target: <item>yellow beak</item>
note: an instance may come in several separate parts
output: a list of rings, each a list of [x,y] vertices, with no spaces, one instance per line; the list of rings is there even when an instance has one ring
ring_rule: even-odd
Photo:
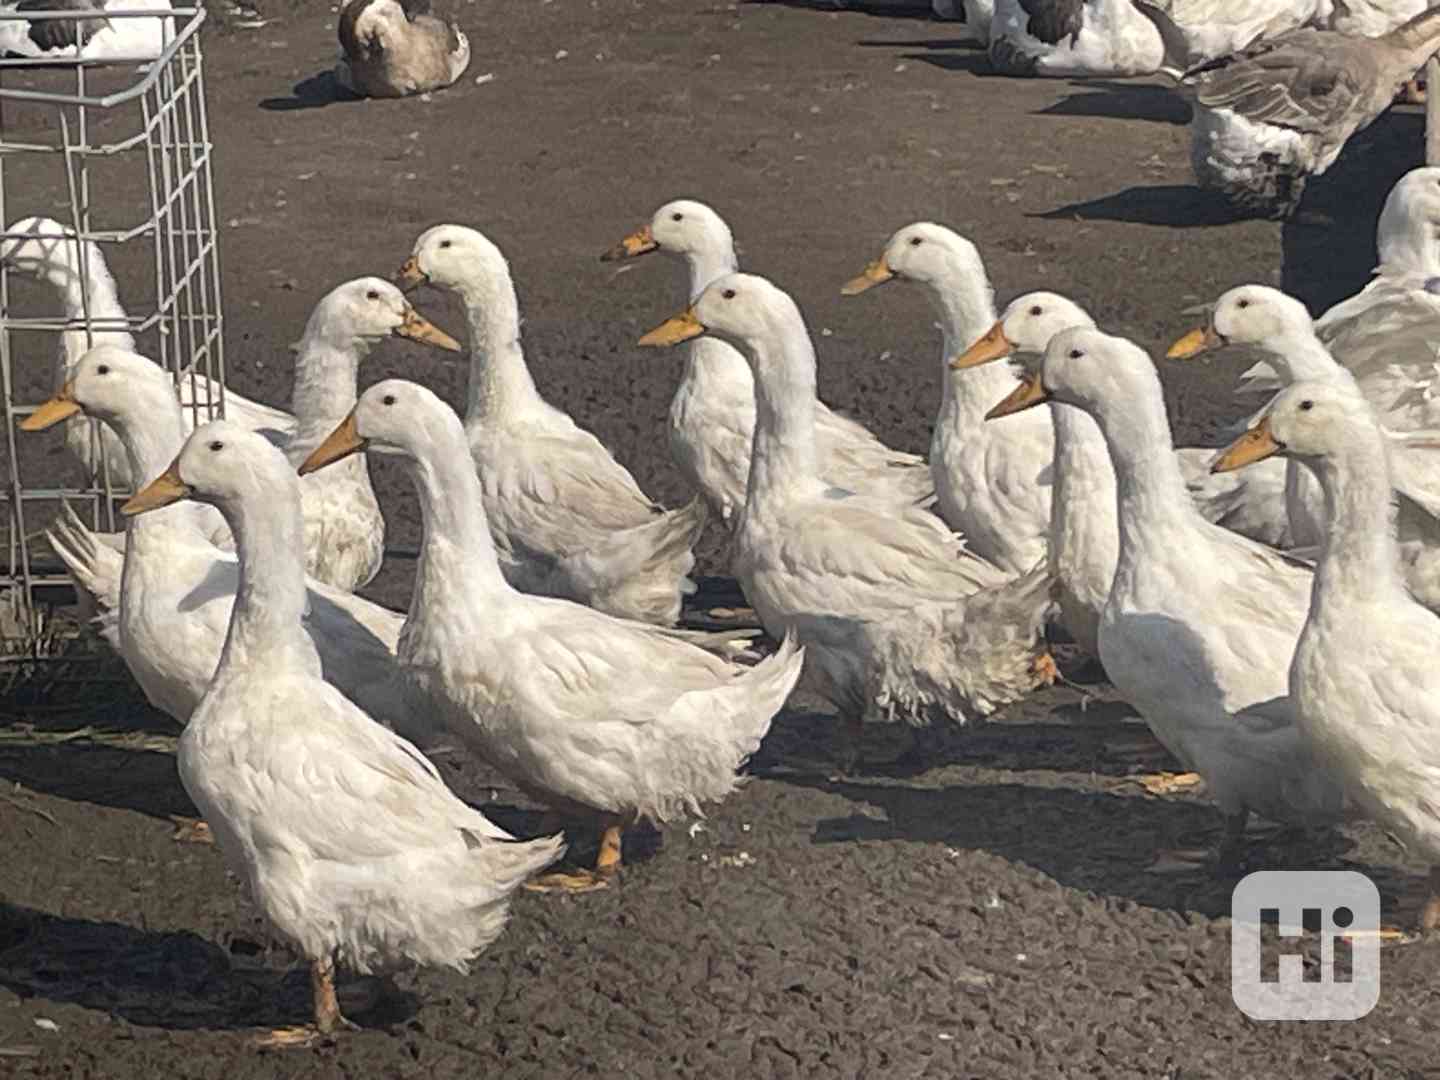
[[[417,312],[414,308],[407,304],[402,324],[393,330],[394,335],[455,352],[464,352],[463,347],[452,337],[432,324]]]
[[[41,405],[20,423],[20,429],[29,432],[42,431],[72,417],[81,411],[81,407],[74,397],[74,388],[73,381],[67,381],[53,397]]]
[[[895,276],[883,256],[868,264],[860,274],[844,284],[841,288],[841,294],[845,296],[858,295],[874,287],[892,280]]]
[[[130,498],[121,508],[122,515],[134,516],[165,507],[189,497],[192,489],[181,478],[179,472],[179,457],[164,472],[139,492]]]
[[[1002,323],[997,321],[990,330],[963,353],[949,361],[950,368],[958,370],[977,366],[1004,358],[1014,351],[1014,347],[1005,335]]]
[[[412,254],[403,264],[395,276],[395,284],[403,290],[407,291],[428,282],[428,276],[420,268],[417,257]]]
[[[1044,387],[1038,373],[1027,373],[1022,379],[1021,384],[1004,399],[992,408],[986,415],[987,420],[995,419],[1013,414],[1031,408],[1049,400],[1050,394]]]
[[[1273,437],[1270,427],[1270,420],[1268,414],[1223,450],[1212,463],[1210,469],[1212,473],[1229,472],[1270,457],[1284,449],[1283,445]]]
[[[654,347],[672,346],[705,334],[706,329],[691,309],[669,319],[640,338],[638,344],[641,346]]]
[[[1189,359],[1200,355],[1206,351],[1224,346],[1225,341],[1212,327],[1208,327],[1194,329],[1174,342],[1166,352],[1167,359]]]
[[[353,410],[337,427],[306,459],[298,468],[299,475],[304,476],[341,460],[355,453],[364,451],[369,442],[358,434],[355,412]]]
[[[653,237],[651,227],[647,224],[627,236],[600,256],[601,261],[619,261],[640,256],[658,250],[658,244]]]

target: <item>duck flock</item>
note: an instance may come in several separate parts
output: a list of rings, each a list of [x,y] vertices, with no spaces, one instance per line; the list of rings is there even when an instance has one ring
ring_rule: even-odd
[[[1204,786],[1226,821],[1217,865],[1241,866],[1249,816],[1313,827],[1365,815],[1440,866],[1440,398],[1440,168],[1407,174],[1389,196],[1377,228],[1381,264],[1368,286],[1314,321],[1299,301],[1260,284],[1230,289],[1168,353],[1176,363],[1237,343],[1264,354],[1237,387],[1254,413],[1226,448],[1175,447],[1154,361],[1062,295],[1032,291],[998,312],[978,248],[941,223],[909,223],[834,283],[850,304],[883,304],[882,285],[919,284],[940,317],[942,386],[928,458],[895,450],[816,398],[816,354],[802,311],[776,283],[739,269],[730,227],[705,203],[671,201],[600,257],[614,262],[663,253],[683,266],[685,304],[638,343],[674,352],[679,385],[670,410],[670,452],[697,497],[676,509],[656,505],[594,435],[547,400],[526,365],[517,296],[504,254],[476,228],[439,224],[396,253],[397,274],[346,281],[318,302],[297,346],[289,411],[200,380],[174,378],[138,352],[101,251],[44,217],[12,224],[0,260],[53,286],[66,313],[98,328],[61,336],[53,394],[20,427],[60,438],[85,467],[132,486],[123,535],[98,534],[67,509],[49,531],[96,623],[155,706],[180,722],[179,775],[215,840],[277,934],[312,965],[313,1023],[264,1035],[266,1045],[302,1045],[343,1028],[333,972],[470,964],[501,932],[516,889],[580,893],[604,887],[621,871],[626,827],[679,822],[726,798],[793,692],[818,694],[841,716],[835,767],[853,767],[865,724],[970,726],[1059,677],[1047,643],[1058,630],[1096,661],[1187,772],[1156,783]],[[600,836],[594,867],[560,869],[562,837],[515,838],[452,794],[424,753],[442,747],[476,756],[561,817]],[[375,344],[395,335],[456,353],[468,350],[414,307],[420,285],[455,293],[467,314],[470,381],[463,417],[418,383],[392,378],[359,390],[359,366]],[[393,611],[354,595],[379,572],[386,526],[367,469],[371,454],[398,458],[419,494],[424,530],[409,611]],[[766,635],[678,626],[706,522],[726,530],[731,568]],[[197,406],[223,397],[225,419],[196,426]],[[1440,873],[1419,926],[1440,926]]]

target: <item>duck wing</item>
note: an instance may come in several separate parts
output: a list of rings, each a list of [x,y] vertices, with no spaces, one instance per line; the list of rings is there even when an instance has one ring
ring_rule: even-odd
[[[1227,109],[1254,122],[1275,125],[1308,134],[1319,134],[1347,126],[1347,118],[1368,95],[1374,64],[1367,61],[1369,49],[1335,47],[1356,42],[1307,27],[1272,40],[1258,42],[1241,52],[1194,67],[1183,76],[1182,83],[1194,89],[1199,103],[1213,109]]]

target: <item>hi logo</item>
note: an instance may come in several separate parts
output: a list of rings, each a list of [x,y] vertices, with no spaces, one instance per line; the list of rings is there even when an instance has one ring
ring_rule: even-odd
[[[1251,1018],[1265,1020],[1355,1020],[1367,1015],[1378,1003],[1380,987],[1380,898],[1377,888],[1365,875],[1351,871],[1265,871],[1249,874],[1238,883],[1232,894],[1231,968],[1233,1001]],[[1306,938],[1319,941],[1319,967],[1305,968]],[[1264,923],[1278,926],[1278,948],[1265,949],[1261,931]]]

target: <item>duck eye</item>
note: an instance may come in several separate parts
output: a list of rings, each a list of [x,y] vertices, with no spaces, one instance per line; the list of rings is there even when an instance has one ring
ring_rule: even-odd
[[[909,242],[911,246],[919,246],[923,242],[923,238],[919,237],[913,237]]]
[[[208,449],[213,452],[218,452],[224,448],[224,443],[219,440],[213,440],[208,445]]]
[[[440,249],[449,249],[452,245],[453,241],[448,239],[444,239],[439,244]]]
[[[1034,305],[1029,310],[1029,314],[1032,316],[1040,316],[1044,312],[1040,305]]]
[[[380,297],[378,290],[372,289],[367,292],[367,298],[371,300],[378,300]]]
[[[737,292],[732,288],[723,289],[722,295],[724,299],[729,300],[735,298]]]
[[[679,222],[683,220],[684,216],[683,212],[676,212],[672,214],[671,220],[675,222]]]
[[[1248,308],[1250,305],[1250,301],[1247,299],[1240,299],[1237,304],[1238,307],[1242,309]]]
[[[1083,355],[1082,351],[1078,349],[1073,349],[1068,354],[1070,359],[1080,359]]]
[[[1309,411],[1313,409],[1315,401],[1307,399],[1301,402],[1299,408],[1303,411]]]
[[[393,394],[388,394],[383,397],[383,404],[387,406],[393,406],[396,402],[396,396]]]
[[[109,365],[99,365],[96,370],[98,375],[107,375],[110,371]]]

